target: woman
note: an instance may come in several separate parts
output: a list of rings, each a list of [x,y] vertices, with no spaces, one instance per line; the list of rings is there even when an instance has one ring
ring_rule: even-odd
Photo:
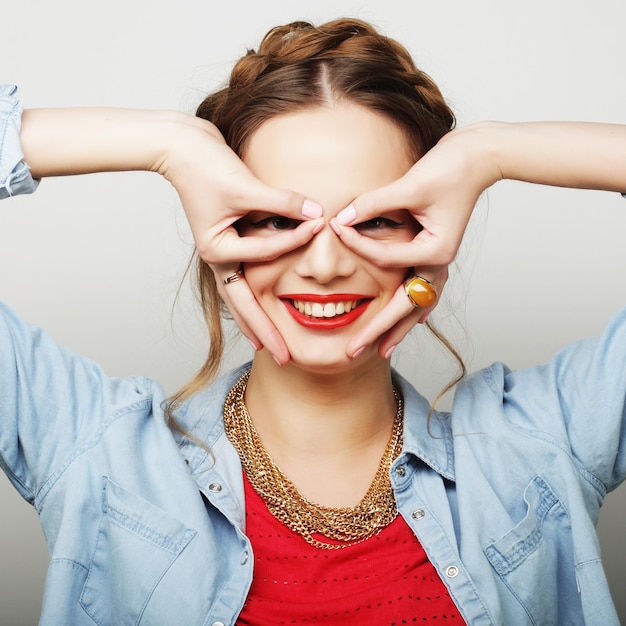
[[[451,415],[439,413],[390,367],[389,357],[405,333],[430,314],[479,193],[501,178],[616,191],[626,189],[626,129],[589,124],[481,124],[450,132],[454,118],[434,83],[416,68],[403,48],[359,21],[342,20],[316,28],[300,23],[276,29],[234,68],[229,86],[200,105],[199,118],[137,111],[26,111],[21,132],[24,160],[15,152],[19,107],[12,89],[4,89],[8,108],[1,183],[6,195],[33,188],[25,163],[35,177],[96,171],[146,169],[166,175],[180,194],[197,242],[201,293],[212,336],[211,352],[199,376],[168,402],[151,380],[109,380],[97,366],[66,351],[3,308],[1,336],[3,393],[0,450],[11,481],[39,511],[52,555],[41,623],[103,624],[392,623],[446,619],[458,623],[617,623],[600,563],[594,526],[603,495],[623,480],[624,315],[617,315],[602,338],[568,347],[547,366],[514,373],[497,364],[460,383]],[[221,355],[218,292],[257,351],[252,362],[210,384]]]

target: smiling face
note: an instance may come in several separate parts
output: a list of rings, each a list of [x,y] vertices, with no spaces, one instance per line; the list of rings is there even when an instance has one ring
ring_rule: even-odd
[[[345,368],[352,363],[345,351],[349,339],[389,301],[407,273],[405,268],[381,268],[358,256],[345,246],[327,223],[361,193],[390,183],[404,174],[413,164],[402,131],[386,118],[357,105],[342,103],[332,107],[320,107],[273,118],[263,124],[251,137],[243,155],[244,162],[259,179],[269,185],[298,191],[324,207],[325,226],[307,245],[270,262],[245,264],[246,279],[258,302],[276,326],[286,342],[294,364],[313,369]],[[362,235],[390,241],[410,241],[420,228],[406,210],[395,210],[356,227]],[[239,225],[240,232],[247,236],[271,237],[280,230],[294,227],[298,223],[280,216],[253,211]],[[376,346],[371,346],[357,360],[377,358]]]

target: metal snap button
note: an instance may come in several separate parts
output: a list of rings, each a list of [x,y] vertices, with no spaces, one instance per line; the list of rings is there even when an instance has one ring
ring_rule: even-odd
[[[450,578],[454,578],[459,575],[459,571],[458,567],[454,566],[449,566],[446,570],[446,576]]]
[[[214,493],[219,493],[222,489],[222,488],[221,484],[217,483],[211,483],[209,486],[209,491],[213,492]]]
[[[412,518],[416,520],[418,520],[422,519],[425,515],[425,514],[424,510],[420,509],[418,509],[412,513]]]

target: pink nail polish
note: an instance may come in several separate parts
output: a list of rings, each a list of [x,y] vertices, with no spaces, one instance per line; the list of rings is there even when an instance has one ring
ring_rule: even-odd
[[[397,346],[398,345],[393,345],[395,346],[391,346],[387,351],[384,356],[385,359],[389,359],[395,350]]]
[[[336,218],[338,223],[345,226],[350,225],[356,218],[356,211],[353,205],[350,205],[344,209],[338,214]]]
[[[341,236],[341,232],[340,228],[335,221],[336,220],[331,220],[329,223],[330,226],[337,236]]]
[[[274,355],[272,355],[274,360],[280,368],[282,365],[278,358]]]
[[[314,228],[313,233],[314,235],[320,232],[324,227],[324,222],[321,222]]]
[[[321,217],[323,215],[323,211],[322,207],[318,204],[312,201],[307,199],[303,203],[301,211],[302,215],[307,218],[313,219]]]
[[[361,347],[355,351],[352,357],[354,359],[355,359],[365,350],[365,346],[363,346]]]

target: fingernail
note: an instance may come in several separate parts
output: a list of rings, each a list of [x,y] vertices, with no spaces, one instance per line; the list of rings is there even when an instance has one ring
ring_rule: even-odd
[[[384,356],[385,359],[389,359],[395,350],[397,346],[398,345],[392,345],[387,351]]]
[[[282,365],[278,358],[274,355],[272,355],[274,360],[280,368]]]
[[[421,324],[422,324],[426,323],[429,317],[430,313],[430,312],[428,313],[419,319],[418,323]]]
[[[341,231],[339,226],[338,225],[335,221],[336,220],[331,220],[329,223],[330,226],[335,233],[335,234],[339,236],[341,235]]]
[[[313,233],[314,235],[321,231],[324,227],[324,223],[323,221],[318,224],[315,227],[313,231]]]
[[[301,211],[302,216],[312,219],[318,218],[323,215],[323,211],[322,207],[318,204],[310,200],[306,199],[303,203]]]
[[[364,351],[365,347],[366,346],[363,346],[356,350],[353,355],[352,358],[355,359]]]
[[[338,223],[345,226],[350,225],[356,218],[356,211],[353,205],[350,205],[344,209],[338,214],[336,218]]]
[[[249,343],[253,350],[256,352],[258,348],[257,347],[255,343],[253,341],[246,337],[246,339]]]

